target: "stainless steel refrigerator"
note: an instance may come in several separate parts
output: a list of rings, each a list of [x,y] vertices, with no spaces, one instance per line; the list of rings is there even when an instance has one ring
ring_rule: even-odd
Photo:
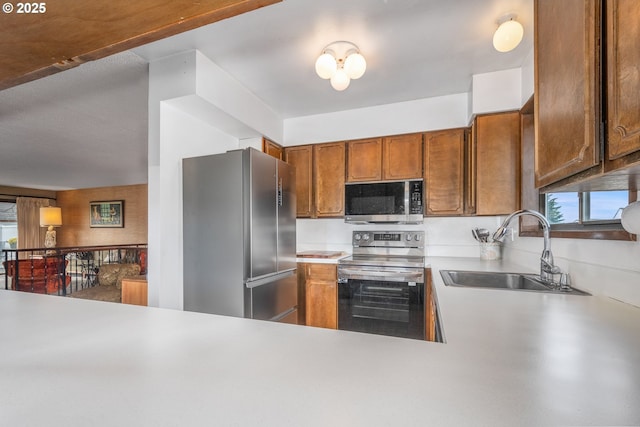
[[[293,168],[286,163],[254,149],[250,148],[216,155],[183,159],[183,222],[184,310],[292,323],[297,323],[296,231],[295,176]]]

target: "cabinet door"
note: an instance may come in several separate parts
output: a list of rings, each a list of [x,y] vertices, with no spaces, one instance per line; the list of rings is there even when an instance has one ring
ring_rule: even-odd
[[[425,133],[424,138],[425,157],[426,205],[426,215],[462,215],[464,211],[464,166],[465,144],[465,129],[454,129],[450,130]]]
[[[296,179],[296,216],[299,218],[308,218],[312,216],[313,209],[312,200],[312,156],[313,150],[311,145],[304,146],[285,147],[285,160],[290,164],[295,167]]]
[[[435,299],[433,296],[432,272],[430,268],[425,269],[425,279],[426,277],[425,288],[425,340],[430,341],[436,341],[436,310]]]
[[[388,180],[396,180],[417,178],[421,178],[423,174],[423,153],[422,134],[411,134],[404,135],[385,137],[383,141],[383,179]]]
[[[347,182],[381,181],[382,177],[382,139],[380,138],[361,140],[349,141],[347,145]]]
[[[306,325],[333,329],[337,329],[337,271],[335,265],[321,264],[305,264],[306,290]]]
[[[476,212],[476,143],[475,134],[475,120],[469,131],[465,147],[465,174],[464,178],[465,194],[464,213],[467,215],[474,215]]]
[[[262,151],[267,154],[280,160],[284,160],[284,151],[283,147],[276,143],[266,138],[263,138],[262,147]]]
[[[313,146],[314,154],[315,213],[317,217],[337,217],[344,216],[345,156],[346,153],[344,141],[338,143],[318,144]]]
[[[600,161],[599,120],[599,61],[598,44],[599,0],[536,0],[534,4],[535,58],[535,124],[536,130],[535,153],[536,160],[535,169],[536,188],[548,185],[598,165]]]
[[[476,131],[476,215],[497,215],[508,214],[519,209],[520,168],[520,115],[518,111],[512,112],[478,116],[475,121]]]
[[[608,90],[608,127],[607,156],[608,160],[617,159],[625,155],[640,151],[640,70],[638,66],[640,62],[640,28],[638,24],[640,20],[640,0],[609,0],[607,4],[607,38]]]

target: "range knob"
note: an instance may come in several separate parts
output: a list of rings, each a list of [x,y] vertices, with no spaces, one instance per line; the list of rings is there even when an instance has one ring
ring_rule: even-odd
[[[410,241],[412,238],[411,234],[409,233],[407,233],[405,237],[407,241]]]
[[[363,236],[363,240],[369,241],[368,240],[370,239],[370,235],[367,233],[366,232]]]
[[[421,240],[421,236],[420,234],[416,234],[414,238],[416,241],[420,241]]]
[[[354,239],[357,241],[360,241],[362,237],[359,233],[357,233],[354,235]]]

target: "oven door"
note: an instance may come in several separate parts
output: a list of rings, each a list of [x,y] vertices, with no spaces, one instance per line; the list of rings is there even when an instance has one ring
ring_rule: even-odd
[[[339,266],[338,271],[339,278],[338,295],[338,329],[425,340],[424,270],[420,268],[393,268],[350,266]]]

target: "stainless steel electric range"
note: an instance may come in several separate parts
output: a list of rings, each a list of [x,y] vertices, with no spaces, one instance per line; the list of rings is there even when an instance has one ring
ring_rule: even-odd
[[[352,237],[353,255],[338,262],[338,329],[418,339],[425,339],[425,302],[424,231],[354,231]]]

